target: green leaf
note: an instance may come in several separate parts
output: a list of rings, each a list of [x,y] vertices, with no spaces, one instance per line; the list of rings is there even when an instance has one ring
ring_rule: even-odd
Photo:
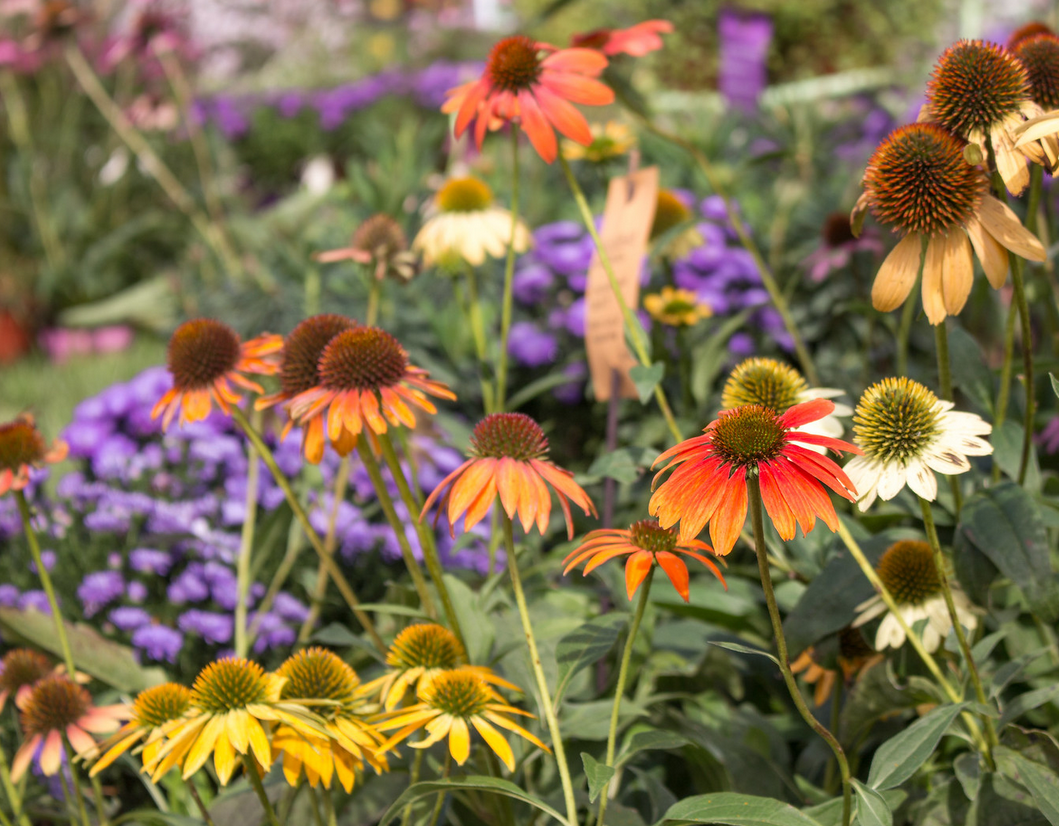
[[[1021,717],[1024,713],[1040,706],[1056,698],[1059,693],[1059,684],[1054,684],[1026,692],[1017,696],[1002,706],[1002,715],[997,727],[1001,728]]]
[[[822,826],[841,826],[843,801],[840,796],[821,804],[802,809],[804,813],[814,818]],[[880,794],[892,812],[897,810],[908,797],[907,793],[899,789],[890,789]]]
[[[1054,374],[1050,373],[1049,372],[1049,376],[1051,383],[1052,388],[1057,397],[1059,397],[1059,380],[1057,380]]]
[[[566,818],[556,810],[534,795],[529,793],[510,781],[494,777],[473,775],[461,778],[452,778],[420,782],[409,787],[393,802],[381,819],[379,826],[386,826],[398,819],[406,805],[426,796],[466,789],[509,797],[526,803],[538,809],[560,823],[567,823]]]
[[[708,643],[715,646],[739,653],[757,655],[766,657],[779,665],[778,659],[770,653],[761,649],[727,641],[719,641],[709,640]]]
[[[1011,480],[1017,480],[1021,461],[1024,428],[1017,421],[1005,420],[1000,427],[994,429],[989,438],[994,447],[993,460]],[[1030,458],[1026,474],[1025,489],[1039,493],[1041,485],[1039,463],[1035,448],[1031,442]]]
[[[596,761],[590,754],[582,752],[581,756],[589,789],[589,801],[594,803],[600,793],[604,789],[614,776],[616,771],[614,767]]]
[[[943,735],[966,704],[940,705],[899,734],[882,744],[875,754],[868,777],[868,785],[875,790],[892,789],[910,778],[931,755]]]
[[[964,752],[955,759],[953,766],[956,777],[962,787],[968,800],[974,801],[977,797],[981,785],[982,775],[981,759],[976,752]]]
[[[853,789],[857,800],[856,819],[857,826],[893,826],[893,814],[888,803],[879,792],[865,786],[859,780],[853,780]]]
[[[706,340],[705,344],[695,348],[692,353],[692,362],[691,389],[694,400],[701,404],[705,404],[709,398],[711,389],[716,378],[723,368],[729,356],[727,344],[733,334],[744,328],[751,311],[745,310],[728,319]]]
[[[713,793],[682,799],[668,810],[658,826],[690,826],[694,824],[723,824],[727,826],[819,826],[818,822],[791,806],[776,799],[726,792]]]
[[[638,731],[629,739],[625,747],[616,760],[616,766],[620,767],[639,752],[649,750],[670,750],[680,748],[690,743],[689,739],[683,735],[678,733],[659,729]]]
[[[1005,481],[975,495],[965,504],[957,531],[980,551],[1024,593],[1032,611],[1047,623],[1059,620],[1059,592],[1051,566],[1046,532],[1036,501],[1014,482]]]
[[[574,675],[585,667],[597,661],[607,654],[614,645],[627,622],[627,615],[617,612],[612,612],[592,619],[560,640],[556,648],[556,658],[558,665],[558,676],[554,702],[558,703]]]
[[[463,633],[470,663],[488,662],[495,640],[496,630],[483,605],[483,597],[474,591],[462,580],[450,574],[443,574],[443,580],[450,594],[460,627]]]
[[[656,362],[649,366],[643,365],[637,365],[630,370],[630,376],[636,387],[641,403],[646,404],[663,378],[666,369],[662,362]]]
[[[988,414],[992,414],[994,395],[994,380],[992,371],[986,363],[978,344],[972,336],[960,327],[953,325],[949,331],[949,342],[953,384],[972,400],[979,409]]]
[[[1028,789],[1039,809],[1052,826],[1059,826],[1059,776],[1050,768],[1025,758],[1017,752],[999,745],[994,752],[998,768],[1002,774],[1018,782]]]
[[[643,450],[628,448],[607,452],[597,458],[588,469],[587,475],[604,478],[610,478],[622,483],[630,483],[636,481],[643,471],[639,462],[643,455]]]
[[[156,668],[144,668],[136,660],[131,649],[102,637],[96,630],[84,624],[64,622],[75,665],[81,671],[120,691],[131,694],[164,682],[167,678],[163,670]],[[35,610],[23,611],[12,608],[0,608],[0,627],[7,642],[18,638],[62,658],[62,650],[57,638],[54,621],[51,616]]]
[[[128,812],[111,821],[116,826],[124,823],[143,824],[157,824],[161,826],[202,826],[203,821],[198,818],[184,816],[152,809],[142,809]]]

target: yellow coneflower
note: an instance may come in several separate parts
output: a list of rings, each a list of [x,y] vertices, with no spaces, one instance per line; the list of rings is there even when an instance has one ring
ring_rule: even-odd
[[[210,663],[197,677],[192,687],[189,712],[182,719],[165,726],[167,741],[144,767],[155,783],[173,767],[180,766],[185,779],[199,770],[212,754],[219,782],[226,786],[236,768],[238,756],[251,754],[266,771],[272,766],[273,754],[264,723],[285,723],[308,736],[326,736],[326,731],[317,717],[300,705],[280,701],[283,678],[264,672],[260,665],[245,659],[232,657]]]
[[[591,128],[592,141],[587,147],[570,140],[564,140],[561,147],[563,156],[569,160],[581,160],[598,164],[624,156],[637,145],[636,137],[626,124],[615,121],[608,121],[604,124],[592,123]]]
[[[132,705],[128,723],[108,738],[80,756],[91,762],[95,761],[90,773],[93,777],[142,741],[144,741],[141,757],[144,765],[150,764],[164,744],[164,727],[182,717],[189,711],[191,700],[191,691],[184,686],[170,682],[149,688],[139,693]]]
[[[367,761],[377,772],[388,770],[385,755],[377,755],[376,751],[384,739],[362,715],[367,708],[358,677],[353,669],[332,652],[317,646],[300,651],[291,657],[275,672],[285,681],[280,696],[282,700],[311,706],[323,720],[327,736],[307,733],[284,723],[278,726],[272,737],[273,750],[282,758],[284,775],[292,786],[296,786],[303,771],[310,785],[315,788],[320,783],[329,789],[335,775],[347,793],[353,790],[357,773]]]
[[[534,735],[504,715],[515,714],[530,717],[534,716],[511,706],[489,685],[475,669],[461,668],[440,673],[419,691],[420,702],[403,710],[378,725],[381,731],[399,729],[379,749],[384,752],[391,749],[415,732],[425,728],[428,734],[424,740],[408,744],[414,748],[426,748],[448,737],[450,755],[462,766],[470,755],[470,726],[474,727],[492,750],[511,772],[515,769],[514,756],[509,743],[496,727],[509,730],[548,752],[548,747]]]
[[[11,422],[0,425],[0,497],[12,490],[22,490],[29,482],[31,470],[61,461],[66,458],[68,447],[64,441],[56,440],[49,446],[36,426],[32,414],[25,413]]]
[[[650,316],[663,324],[676,327],[685,326],[692,326],[713,315],[712,308],[706,303],[699,300],[697,295],[693,291],[664,286],[660,293],[648,294],[643,298],[643,306]]]
[[[704,243],[703,237],[695,227],[690,225],[673,237],[668,235],[678,227],[688,225],[694,215],[675,192],[661,188],[657,195],[656,207],[649,240],[654,243],[664,240],[664,246],[660,248],[661,254],[669,258],[682,258]]]
[[[413,248],[421,252],[427,265],[439,264],[454,269],[462,261],[476,267],[482,265],[487,257],[502,258],[506,253],[512,238],[512,213],[495,204],[492,191],[486,183],[475,177],[461,177],[448,180],[441,187],[428,207],[428,217],[413,242]],[[520,220],[515,228],[514,251],[519,254],[529,248],[532,241],[527,226]]]

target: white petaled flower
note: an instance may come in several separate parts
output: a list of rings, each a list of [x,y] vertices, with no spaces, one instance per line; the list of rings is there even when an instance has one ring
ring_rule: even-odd
[[[843,468],[859,494],[858,505],[863,512],[878,498],[892,500],[906,485],[919,496],[932,502],[938,494],[935,474],[956,475],[967,471],[972,467],[967,457],[993,454],[993,447],[982,437],[991,433],[991,425],[977,415],[953,410],[954,403],[940,400],[926,387],[905,377],[884,379],[868,388],[861,397],[853,416],[854,443],[863,450],[863,455],[855,457]]]
[[[938,575],[930,545],[924,541],[908,540],[895,543],[883,553],[876,567],[880,579],[896,603],[905,625],[914,630],[917,623],[925,621],[921,634],[924,648],[929,652],[936,651],[947,637],[953,626],[945,601],[942,583]],[[879,594],[857,606],[853,627],[860,627],[883,615],[876,634],[874,647],[878,650],[901,647],[906,639],[906,634],[897,616],[890,612]],[[951,590],[958,619],[970,634],[977,628],[978,619],[967,596],[953,583]]]
[[[439,264],[456,268],[462,261],[474,266],[482,266],[487,256],[498,258],[505,256],[512,237],[512,215],[510,211],[494,205],[492,190],[482,181],[474,177],[452,178],[442,185],[428,209],[429,215],[413,242],[413,249],[421,252],[427,265]],[[525,224],[519,220],[514,237],[514,249],[518,254],[530,247],[530,233]]]
[[[794,405],[815,399],[832,399],[845,394],[842,390],[830,388],[811,388],[801,374],[792,367],[770,358],[752,357],[737,365],[730,375],[723,389],[721,404],[723,409],[728,410],[751,404],[767,407],[781,414]],[[839,439],[844,435],[845,427],[839,419],[850,417],[854,412],[848,405],[836,403],[832,413],[816,421],[795,429],[801,432],[816,434]],[[809,445],[805,448],[826,455],[826,448]]]

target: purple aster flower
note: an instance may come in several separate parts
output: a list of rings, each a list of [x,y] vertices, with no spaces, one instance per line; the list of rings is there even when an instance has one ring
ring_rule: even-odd
[[[758,98],[767,84],[767,58],[773,32],[771,18],[762,14],[746,14],[730,9],[722,9],[718,19],[720,47],[720,68],[718,85],[722,94],[733,106],[745,110],[753,110],[757,105]]]
[[[253,647],[255,653],[261,653],[268,649],[289,647],[295,642],[297,635],[293,628],[285,624],[283,620],[277,613],[267,612],[253,618],[252,622],[258,623],[258,631]]]
[[[510,330],[510,335],[508,343],[508,352],[521,364],[528,367],[538,367],[553,362],[558,354],[558,342],[555,336],[538,328],[533,322],[523,321],[514,324]]]
[[[151,660],[174,663],[183,645],[184,637],[180,631],[163,625],[145,625],[135,630],[132,635],[131,641],[134,648],[143,653]]]
[[[88,514],[84,518],[84,524],[89,530],[102,533],[114,533],[123,534],[129,530],[130,522],[129,513],[101,509]]]
[[[233,98],[226,96],[218,96],[213,100],[212,115],[212,120],[227,139],[234,140],[243,137],[249,130],[250,124],[248,119],[239,108]]]
[[[308,607],[294,596],[284,591],[281,591],[277,593],[273,603],[272,609],[278,616],[287,621],[297,623],[301,623],[305,621],[309,615],[309,611]]]
[[[737,332],[730,337],[728,345],[729,354],[738,359],[752,355],[757,351],[752,337],[748,333],[742,332]]]
[[[110,602],[122,596],[125,591],[125,582],[120,572],[111,570],[93,572],[85,576],[77,590],[77,595],[82,602],[85,616],[89,618]]]
[[[129,600],[136,603],[142,603],[147,599],[148,593],[147,585],[137,580],[129,581],[126,591],[126,595]]]
[[[135,630],[150,623],[152,618],[144,609],[132,606],[121,606],[110,611],[108,615],[109,621],[120,630],[127,632]]]
[[[49,549],[41,550],[41,561],[46,571],[51,571],[54,567],[57,560],[57,556],[55,551]],[[35,562],[30,562],[29,567],[30,571],[34,573],[38,572],[37,567]]]
[[[14,607],[18,604],[20,597],[20,593],[17,587],[8,583],[0,585],[0,606],[5,607]]]
[[[23,593],[18,601],[18,606],[19,610],[36,610],[49,615],[51,614],[51,607],[46,593],[42,590],[31,590]],[[56,597],[61,609],[61,599]]]
[[[144,573],[151,573],[161,576],[167,575],[173,564],[173,558],[170,552],[149,548],[137,548],[129,553],[129,564],[133,570]]]
[[[555,278],[550,269],[543,264],[533,262],[521,265],[514,274],[513,281],[513,295],[521,304],[532,305],[542,302],[554,285]]]
[[[193,609],[181,615],[178,620],[178,627],[186,633],[197,635],[207,642],[214,644],[223,644],[230,641],[233,633],[233,620],[232,615]]]
[[[203,575],[203,567],[199,564],[192,563],[168,586],[167,593],[169,601],[175,604],[183,604],[189,602],[201,602],[209,597],[209,587]]]
[[[73,458],[87,458],[93,456],[101,444],[113,431],[113,423],[107,420],[99,419],[75,419],[63,431],[62,438],[69,444],[69,455]]]
[[[563,374],[569,377],[569,381],[555,387],[552,392],[555,398],[563,404],[577,404],[582,400],[584,393],[584,384],[587,377],[587,368],[583,361],[565,366]]]

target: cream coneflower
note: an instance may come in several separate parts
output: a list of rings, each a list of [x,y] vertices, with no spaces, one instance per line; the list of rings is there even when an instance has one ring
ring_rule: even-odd
[[[355,447],[357,437],[366,428],[376,434],[386,433],[389,425],[415,427],[416,421],[412,405],[432,414],[437,410],[427,395],[454,400],[455,396],[445,384],[429,379],[427,371],[410,364],[407,353],[392,335],[376,327],[360,326],[338,333],[323,350],[318,364],[319,380],[316,386],[299,394],[290,403],[291,416],[307,429],[306,454],[315,455],[318,449],[315,439],[324,432],[338,452],[344,455]],[[319,416],[327,423],[325,430],[312,423]]]
[[[530,717],[534,715],[512,707],[473,669],[460,668],[440,673],[418,692],[420,701],[379,724],[379,729],[385,731],[399,729],[380,748],[380,752],[389,750],[420,729],[426,729],[428,736],[423,740],[408,744],[414,748],[426,748],[448,737],[450,755],[461,767],[470,755],[470,730],[472,726],[511,772],[515,767],[514,756],[510,745],[497,727],[512,731],[546,751],[551,751],[540,739],[505,716],[515,714]]]
[[[268,674],[256,663],[240,658],[231,657],[210,663],[200,673],[192,686],[189,712],[181,719],[165,726],[166,742],[143,767],[155,783],[172,768],[179,766],[185,780],[200,769],[212,755],[220,785],[227,785],[242,755],[251,754],[266,771],[271,767],[274,757],[264,723],[284,723],[308,736],[326,736],[326,732],[318,718],[301,705],[280,701],[283,679],[273,674]]]
[[[991,455],[993,447],[981,437],[991,433],[991,425],[975,414],[954,411],[952,402],[940,400],[924,386],[905,377],[885,379],[867,388],[854,411],[854,441],[863,452],[847,464],[844,470],[858,492],[858,507],[863,512],[878,498],[892,500],[906,484],[917,495],[932,502],[938,493],[935,472],[953,476],[971,469],[967,456]]]
[[[903,238],[882,263],[872,288],[872,305],[883,313],[898,308],[908,297],[923,261],[922,301],[929,322],[936,325],[962,310],[973,284],[974,267],[972,249],[977,255],[992,287],[999,289],[1007,279],[1009,251],[1029,260],[1044,261],[1046,252],[1038,239],[1024,228],[1010,208],[987,192],[987,181],[979,168],[968,165],[963,154],[964,143],[938,124],[911,124],[895,130],[876,150],[868,164],[863,180],[864,190],[853,212],[854,226],[868,207],[880,222],[890,226]]]
[[[1052,137],[1039,140],[1040,136],[1028,139],[1023,135],[1016,148],[1015,133],[1027,120],[1042,115],[1041,108],[1032,100],[1029,75],[1017,58],[999,45],[978,40],[961,40],[946,50],[939,59],[926,89],[928,104],[921,118],[935,122],[959,137],[979,147],[984,158],[989,143],[994,151],[997,170],[1011,194],[1020,195],[1029,183],[1027,158],[1052,169],[1059,154],[1059,141]]]
[[[13,421],[5,424],[0,424],[0,497],[12,490],[22,490],[29,484],[31,470],[64,460],[68,452],[68,445],[63,440],[56,440],[49,446],[36,426],[32,414],[24,413]]]
[[[97,745],[91,734],[109,734],[118,729],[128,712],[124,705],[95,707],[89,692],[64,674],[53,674],[38,681],[29,692],[16,699],[24,741],[14,756],[11,767],[11,781],[18,782],[26,771],[36,751],[40,747],[40,768],[45,776],[55,775],[61,767],[64,738],[75,752],[88,751]]]
[[[464,528],[467,532],[484,517],[498,496],[508,518],[514,520],[517,512],[524,531],[528,532],[534,524],[542,535],[547,527],[551,513],[550,485],[559,499],[567,525],[569,539],[573,539],[573,524],[570,506],[571,501],[588,514],[596,515],[595,507],[584,490],[574,481],[572,473],[553,464],[548,457],[548,441],[542,429],[530,416],[518,413],[495,413],[487,416],[476,425],[470,437],[470,458],[442,480],[425,502],[420,518],[438,501],[440,510],[446,508],[451,531],[459,517],[465,513]]]
[[[283,348],[282,336],[266,334],[245,343],[227,324],[211,319],[196,319],[183,323],[173,334],[168,345],[167,365],[173,379],[173,387],[163,395],[152,411],[152,418],[162,417],[163,429],[167,429],[178,412],[181,424],[206,419],[215,402],[226,415],[230,414],[229,406],[239,403],[242,397],[231,385],[258,393],[264,392],[260,385],[245,377],[244,372],[271,376],[278,371],[275,355]]]
[[[314,254],[314,258],[323,263],[331,263],[346,260],[351,260],[372,268],[374,278],[381,280],[388,276],[403,283],[410,281],[417,274],[416,257],[409,249],[406,235],[394,218],[384,213],[378,213],[365,220],[354,232],[350,246]]]
[[[568,160],[583,160],[591,163],[600,164],[622,157],[635,147],[637,143],[635,134],[624,124],[617,121],[608,121],[604,124],[595,123],[591,125],[592,142],[586,146],[571,140],[564,140],[561,147],[563,156]]]
[[[170,682],[149,688],[139,693],[132,705],[126,724],[111,736],[80,756],[90,761],[96,760],[89,774],[93,777],[142,741],[144,741],[141,757],[144,764],[150,763],[164,744],[164,727],[184,716],[190,708],[191,691],[184,686]]]
[[[299,323],[285,339],[279,365],[280,391],[258,398],[255,403],[256,409],[265,409],[281,403],[289,413],[291,403],[296,397],[317,387],[320,381],[319,362],[325,348],[339,333],[355,328],[358,322],[345,316],[336,314],[319,314],[306,319]],[[318,416],[310,420],[302,429],[302,449],[307,461],[316,465],[322,460],[325,444],[324,417]],[[285,438],[294,424],[294,420],[290,415],[280,437]]]
[[[792,367],[770,358],[752,357],[742,362],[734,368],[723,388],[721,402],[722,409],[729,410],[749,404],[756,404],[781,413],[795,405],[818,398],[831,399],[844,395],[844,391],[831,388],[810,388],[803,376]],[[836,403],[831,414],[797,428],[800,432],[813,433],[834,438],[841,438],[846,428],[839,419],[852,416],[853,410],[848,405]],[[827,449],[819,446],[809,446],[816,452],[824,454]]]
[[[643,306],[650,316],[661,323],[672,327],[691,326],[713,315],[712,308],[698,298],[697,294],[692,291],[666,286],[658,293],[646,295],[643,299]]]
[[[42,653],[28,648],[16,648],[5,654],[0,665],[0,712],[2,712],[9,697],[14,695],[17,704],[18,697],[24,697],[38,681],[55,671],[52,661]]]
[[[922,635],[923,646],[929,652],[936,651],[947,637],[953,626],[946,604],[943,589],[930,545],[924,541],[907,540],[896,543],[886,550],[875,567],[880,579],[897,604],[901,616],[908,627],[913,628],[918,621],[927,620]],[[853,624],[856,629],[885,614],[876,634],[874,647],[880,651],[890,647],[899,648],[905,641],[906,635],[897,618],[889,611],[881,596],[877,594],[857,607],[857,616]],[[968,597],[953,583],[952,594],[959,622],[971,633],[976,629],[978,621]]]
[[[696,227],[690,224],[694,214],[678,195],[669,190],[660,189],[657,194],[656,207],[649,238],[652,244],[660,245],[658,249],[663,256],[674,259],[682,258],[704,243],[704,239]],[[678,227],[684,227],[680,232],[676,231]]]
[[[299,651],[289,658],[275,673],[286,681],[281,691],[281,700],[303,703],[313,708],[323,720],[328,736],[323,737],[280,723],[272,737],[273,750],[281,755],[284,774],[289,784],[295,787],[303,771],[313,789],[320,783],[329,790],[335,775],[348,794],[353,789],[357,773],[367,761],[378,773],[388,768],[385,756],[376,756],[376,750],[384,739],[363,716],[366,707],[358,676],[352,668],[331,651],[316,646]]]
[[[440,187],[428,209],[430,215],[413,241],[413,248],[422,253],[425,265],[440,264],[454,269],[462,260],[475,267],[483,265],[487,257],[501,258],[506,254],[512,233],[512,215],[510,211],[495,205],[492,191],[486,183],[474,177],[461,177],[448,180]],[[527,226],[520,220],[515,230],[514,247],[516,253],[524,252],[530,246],[531,238]]]

